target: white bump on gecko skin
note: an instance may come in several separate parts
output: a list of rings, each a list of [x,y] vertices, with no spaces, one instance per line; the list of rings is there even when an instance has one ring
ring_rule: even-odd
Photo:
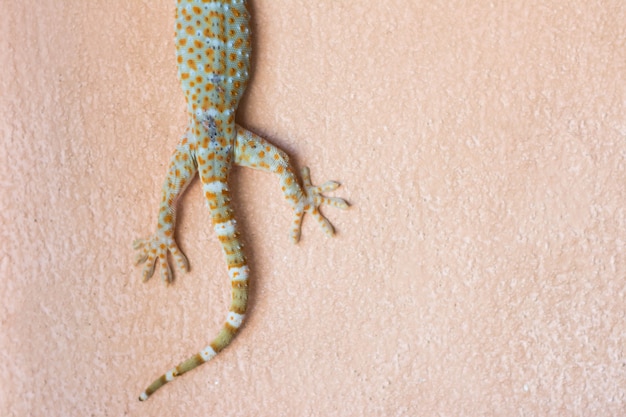
[[[222,6],[222,4],[218,2],[211,2],[205,5],[205,10],[209,10],[213,11],[220,10]]]
[[[171,382],[175,377],[176,369],[174,368],[165,373],[165,377],[166,381]]]
[[[241,325],[245,317],[245,315],[232,312],[229,312],[227,318],[227,323],[231,325],[231,326],[235,328],[239,328]]]
[[[225,222],[216,224],[214,227],[215,232],[219,236],[232,236],[235,232],[235,226],[236,222],[234,220],[230,220]]]
[[[199,113],[200,116],[217,118],[220,114],[218,110],[214,108],[209,108],[203,112],[200,108]],[[219,82],[220,77],[218,76],[212,75],[210,78],[212,81]]]
[[[211,359],[215,356],[216,356],[216,353],[210,345],[208,346],[200,352],[200,355],[205,362],[210,360]]]
[[[206,41],[209,46],[212,46],[218,48],[227,46],[225,42],[218,39],[212,38],[206,38]]]
[[[203,189],[205,192],[209,192],[214,194],[219,193],[224,191],[228,191],[228,187],[226,183],[222,181],[214,181],[209,183],[203,184]]]
[[[249,270],[249,266],[243,266],[241,267],[231,267],[228,272],[230,277],[231,281],[244,281],[248,279]]]

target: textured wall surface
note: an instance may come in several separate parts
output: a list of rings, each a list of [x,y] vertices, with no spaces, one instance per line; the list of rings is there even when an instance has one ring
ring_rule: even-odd
[[[73,0],[0,0],[0,394],[0,416],[377,416],[529,416],[626,416],[626,2],[614,1],[335,1],[251,0],[255,32],[254,77],[240,111],[239,122],[286,149],[298,166],[310,165],[314,181],[337,179],[344,185],[337,193],[354,204],[348,212],[326,209],[339,234],[327,239],[310,218],[305,220],[303,240],[295,246],[287,239],[290,214],[274,177],[249,170],[235,169],[231,185],[253,272],[251,310],[245,327],[232,345],[215,360],[162,389],[144,404],[136,398],[152,379],[205,345],[223,321],[230,294],[226,271],[197,182],[188,189],[180,210],[179,241],[193,268],[167,288],[157,278],[142,284],[130,242],[153,232],[160,189],[169,156],[185,126],[184,103],[173,58],[173,1]]]

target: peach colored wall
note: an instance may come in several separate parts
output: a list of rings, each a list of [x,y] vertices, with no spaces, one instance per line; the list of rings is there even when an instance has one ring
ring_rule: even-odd
[[[340,233],[329,240],[306,218],[302,243],[294,247],[288,240],[289,213],[274,177],[236,169],[232,183],[253,271],[252,307],[247,325],[231,347],[211,363],[167,386],[146,403],[136,401],[138,393],[156,376],[205,345],[222,322],[230,295],[225,268],[197,182],[188,190],[181,210],[179,241],[192,262],[192,271],[167,288],[157,278],[142,285],[130,241],[152,231],[167,160],[186,122],[173,59],[173,1],[4,0],[0,2],[0,242],[0,416],[209,416],[431,416],[626,415],[626,24],[626,4],[622,1],[337,1],[251,0],[255,35],[254,76],[238,120],[287,150],[299,166],[309,164],[315,180],[336,179],[344,184],[337,194],[351,200],[351,211],[325,210]]]

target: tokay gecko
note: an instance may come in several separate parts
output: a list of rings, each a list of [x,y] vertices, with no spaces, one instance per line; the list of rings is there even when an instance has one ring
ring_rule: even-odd
[[[340,184],[331,181],[319,186],[312,185],[308,168],[303,168],[301,186],[284,152],[264,139],[236,124],[235,113],[248,82],[251,49],[249,15],[245,0],[176,0],[175,38],[178,73],[186,99],[189,118],[188,125],[172,156],[167,176],[163,186],[156,231],[151,238],[135,240],[134,247],[138,252],[137,263],[146,263],[143,272],[144,282],[153,275],[156,264],[160,264],[162,280],[167,283],[172,281],[172,272],[168,259],[169,254],[182,271],[189,270],[187,259],[175,242],[176,203],[195,175],[199,174],[203,192],[209,207],[213,225],[225,256],[232,290],[232,297],[226,321],[212,342],[202,350],[155,380],[138,398],[143,401],[165,384],[214,357],[229,344],[242,324],[247,307],[249,270],[233,214],[228,178],[231,167],[235,164],[277,174],[285,197],[293,211],[293,223],[291,227],[291,239],[295,242],[299,241],[302,218],[305,212],[311,213],[328,236],[334,233],[333,227],[317,208],[324,204],[344,209],[349,206],[342,198],[324,197],[322,193],[336,190]]]

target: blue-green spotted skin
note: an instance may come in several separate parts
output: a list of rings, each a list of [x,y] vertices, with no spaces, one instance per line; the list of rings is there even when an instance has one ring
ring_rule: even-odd
[[[312,185],[308,168],[302,169],[302,185],[298,180],[284,152],[264,139],[235,124],[236,109],[248,83],[251,50],[249,16],[245,0],[212,1],[202,0],[176,0],[175,38],[178,73],[186,99],[189,119],[188,125],[171,158],[167,176],[163,186],[156,231],[150,238],[135,240],[134,247],[138,252],[137,263],[145,263],[142,280],[146,281],[153,275],[156,265],[160,266],[161,277],[166,284],[172,281],[171,257],[181,271],[189,271],[188,260],[175,242],[176,203],[193,178],[198,175],[202,183],[202,189],[210,211],[214,229],[225,256],[232,293],[231,302],[224,325],[208,346],[156,379],[138,398],[143,401],[166,383],[208,361],[228,346],[244,320],[247,306],[249,271],[230,201],[228,178],[231,167],[235,164],[277,174],[283,193],[293,212],[291,239],[296,243],[299,239],[303,215],[307,212],[313,215],[327,235],[334,234],[333,227],[319,211],[320,205],[328,205],[344,209],[349,206],[342,198],[324,197],[323,193],[336,190],[340,184],[331,181],[319,186]]]

